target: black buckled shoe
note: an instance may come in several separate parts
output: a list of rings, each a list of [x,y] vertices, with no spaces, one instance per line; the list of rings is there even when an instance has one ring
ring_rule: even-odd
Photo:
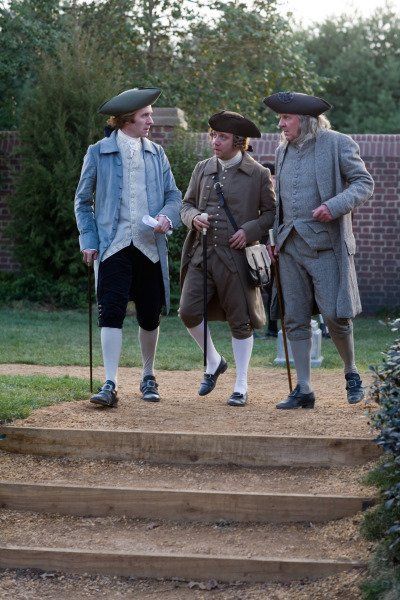
[[[98,393],[93,395],[90,399],[90,402],[100,406],[107,407],[113,407],[117,405],[118,399],[117,394],[115,388],[115,384],[111,380],[107,380],[104,384],[98,391]]]
[[[142,393],[142,399],[148,402],[156,402],[160,401],[160,397],[158,391],[158,385],[154,376],[153,375],[149,375],[144,377],[140,384],[140,390]]]
[[[246,403],[248,398],[248,394],[247,393],[243,394],[238,392],[233,392],[229,399],[228,398],[227,404],[230,406],[245,406]]]
[[[300,385],[297,385],[293,391],[288,395],[287,399],[282,401],[276,405],[276,409],[294,409],[301,408],[310,409],[314,408],[315,400],[315,396],[314,392],[306,393],[300,393]]]
[[[355,404],[359,402],[364,398],[365,394],[364,390],[362,386],[362,381],[358,373],[351,372],[346,374],[345,373],[347,395],[347,399],[349,404]]]
[[[198,393],[200,396],[204,396],[210,393],[215,387],[218,377],[226,371],[228,367],[226,360],[221,356],[220,364],[214,373],[210,374],[204,373],[204,377],[200,385]]]

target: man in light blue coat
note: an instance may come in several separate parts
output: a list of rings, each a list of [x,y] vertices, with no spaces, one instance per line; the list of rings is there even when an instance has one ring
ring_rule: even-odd
[[[352,320],[361,310],[354,260],[356,247],[352,227],[351,211],[371,197],[373,190],[373,180],[360,156],[357,144],[348,136],[331,130],[329,120],[322,114],[332,107],[324,99],[299,93],[281,92],[265,98],[264,103],[279,115],[279,127],[282,131],[282,142],[277,149],[276,162],[276,194],[278,203],[274,228],[276,244],[274,258],[279,255],[280,272],[284,301],[286,328],[292,351],[297,375],[297,385],[289,397],[278,404],[277,409],[313,408],[315,401],[310,379],[311,329],[311,314],[320,312],[329,328],[330,335],[343,361],[348,403],[354,404],[362,400],[364,394],[361,380],[355,362]]]
[[[154,374],[154,361],[157,345],[161,312],[169,310],[169,280],[166,235],[180,224],[181,193],[176,186],[168,160],[162,147],[147,139],[153,122],[152,105],[162,92],[155,88],[133,88],[112,98],[98,109],[101,114],[110,115],[108,122],[112,133],[87,149],[75,198],[75,212],[83,261],[90,266],[95,259],[97,270],[97,296],[102,349],[105,372],[105,384],[90,400],[94,404],[107,407],[115,406],[117,402],[117,373],[122,344],[122,328],[128,301],[135,301],[143,368],[140,390],[145,401],[155,402],[159,400],[158,386]],[[153,216],[153,227],[147,224]]]

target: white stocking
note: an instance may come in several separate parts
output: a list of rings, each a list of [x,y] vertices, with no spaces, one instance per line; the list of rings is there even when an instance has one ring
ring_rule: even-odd
[[[254,338],[251,335],[249,338],[243,339],[239,339],[232,337],[232,345],[236,368],[236,380],[234,388],[234,392],[245,394],[247,391],[247,383],[248,369],[253,347]]]
[[[216,350],[211,337],[209,328],[207,326],[207,362],[206,373],[211,374],[215,372],[219,365],[221,360],[221,356]],[[191,328],[187,328],[188,332],[197,343],[201,350],[203,351],[204,343],[204,320],[198,326]]]
[[[105,375],[106,380],[114,381],[115,386],[117,386],[117,373],[120,357],[122,345],[122,329],[106,327],[101,327],[101,342]]]

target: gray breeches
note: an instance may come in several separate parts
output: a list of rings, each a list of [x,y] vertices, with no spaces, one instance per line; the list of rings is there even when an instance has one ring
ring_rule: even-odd
[[[345,337],[352,333],[352,320],[337,318],[337,297],[340,280],[339,266],[333,250],[316,251],[310,248],[306,243],[296,232],[292,231],[280,251],[279,258],[279,264],[285,310],[285,323],[289,339],[298,340],[311,338],[311,318],[315,301],[333,337]]]

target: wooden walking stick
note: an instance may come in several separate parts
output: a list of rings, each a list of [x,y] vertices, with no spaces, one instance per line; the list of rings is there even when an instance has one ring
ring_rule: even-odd
[[[288,381],[290,393],[293,389],[290,366],[286,330],[284,320],[284,309],[283,296],[280,279],[278,258],[276,255],[273,265],[276,284],[279,308],[281,323],[283,344],[284,348]],[[274,234],[273,229],[269,229],[269,239],[272,252],[273,254],[275,247]]]
[[[88,307],[89,341],[89,359],[90,381],[90,392],[93,393],[93,358],[92,335],[92,274],[93,270],[92,268],[92,264],[87,264],[87,271],[88,291],[87,289],[88,297]]]
[[[207,285],[207,228],[203,226],[202,231],[202,238],[203,260],[203,320],[204,324],[203,345],[203,356],[204,372],[206,372],[207,366],[207,338],[208,328]],[[203,212],[200,216],[204,219],[208,220],[208,214]]]

